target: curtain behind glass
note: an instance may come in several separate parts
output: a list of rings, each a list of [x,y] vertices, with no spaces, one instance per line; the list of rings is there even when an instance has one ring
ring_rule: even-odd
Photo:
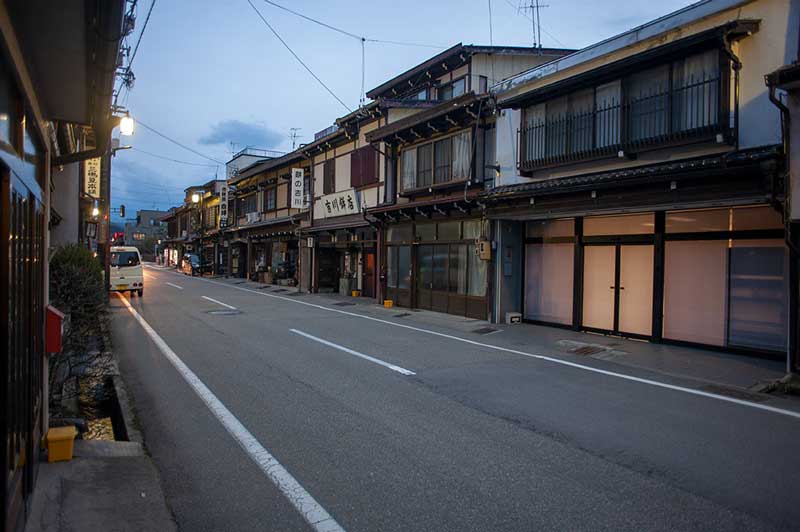
[[[672,100],[673,110],[672,115],[673,130],[682,131],[717,124],[719,111],[719,55],[715,49],[704,53],[694,55],[673,63],[673,93]]]
[[[468,251],[467,255],[468,265],[468,294],[471,296],[476,296],[480,297],[485,296],[486,288],[486,261],[482,260],[476,255],[476,245],[468,245]]]
[[[596,146],[598,148],[615,146],[620,143],[621,91],[621,81],[618,80],[596,87],[595,92],[595,116]]]
[[[401,179],[403,190],[416,188],[417,151],[416,148],[404,150],[401,155]]]
[[[627,101],[629,108],[629,137],[631,141],[642,141],[656,138],[667,133],[668,126],[667,115],[669,92],[669,65],[664,65],[631,75],[626,81]]]
[[[471,157],[471,135],[469,131],[463,131],[452,138],[452,153],[453,157],[452,170],[452,178],[455,180],[466,179],[470,178]]]

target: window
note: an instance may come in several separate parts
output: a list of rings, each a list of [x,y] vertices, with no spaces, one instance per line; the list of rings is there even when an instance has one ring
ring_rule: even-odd
[[[323,194],[330,194],[335,192],[335,159],[329,159],[324,162],[323,169]]]
[[[694,141],[697,136],[713,138],[726,127],[727,107],[723,107],[722,95],[721,54],[715,49],[634,73],[623,78],[580,90],[533,105],[525,109],[523,125],[520,134],[521,151],[520,170],[529,171],[537,167],[570,162],[594,156],[613,156],[619,151],[635,151],[643,146],[675,141]]]
[[[433,171],[433,144],[427,144],[417,148],[417,172],[415,186],[412,188],[420,188],[430,186],[432,183]]]
[[[452,140],[449,138],[434,142],[434,156],[435,160],[434,181],[437,184],[446,182],[451,179],[452,161]]]
[[[277,186],[269,189],[265,190],[265,204],[264,211],[270,211],[277,209]]]
[[[351,152],[351,187],[357,187],[364,186],[378,182],[378,163],[377,152],[373,147],[368,145]]]
[[[417,148],[409,148],[411,149],[406,149],[401,152],[401,182],[403,190],[415,188],[417,163]]]
[[[110,262],[112,266],[118,266],[122,267],[129,266],[136,266],[140,264],[139,255],[136,251],[124,251],[122,252],[117,252],[111,254]]]
[[[466,92],[466,78],[461,78],[444,85],[440,86],[438,90],[438,98],[440,101],[444,101],[459,97]]]
[[[426,188],[434,184],[443,184],[453,181],[462,181],[470,178],[472,163],[472,144],[470,131],[464,131],[452,136],[405,150],[401,154],[400,168],[403,190],[409,190]]]
[[[427,88],[420,91],[413,95],[411,99],[421,101],[427,101],[429,98],[428,94],[428,90]]]
[[[257,212],[257,201],[256,194],[254,193],[240,199],[240,208],[239,212],[241,216],[243,216],[248,213]]]

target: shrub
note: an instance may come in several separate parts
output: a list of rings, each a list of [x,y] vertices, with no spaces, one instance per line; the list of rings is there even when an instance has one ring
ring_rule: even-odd
[[[69,326],[64,339],[64,352],[79,351],[85,349],[89,338],[98,334],[100,321],[106,318],[107,312],[105,304],[105,290],[102,265],[84,245],[72,244],[59,247],[50,259],[50,301],[56,308],[69,315]]]

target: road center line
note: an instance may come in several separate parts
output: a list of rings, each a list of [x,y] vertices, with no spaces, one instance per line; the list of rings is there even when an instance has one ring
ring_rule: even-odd
[[[182,290],[183,290],[183,287],[180,286],[169,282],[165,282],[165,284],[169,285],[177,289]]]
[[[362,353],[317,337],[296,329],[289,329],[289,331],[304,337],[344,352],[380,365],[404,375],[411,376],[415,375],[415,372],[409,370]]]
[[[679,386],[602,369],[544,355],[535,354],[509,348],[479,342],[444,333],[410,325],[392,322],[387,320],[359,314],[282,296],[262,292],[221,282],[201,278],[203,281],[258,295],[282,300],[292,303],[316,308],[330,312],[382,323],[393,326],[440,337],[492,350],[514,354],[609,376],[693,395],[704,397],[748,407],[755,409],[800,419],[800,412],[765,405],[690,388]]]
[[[149,324],[131,305],[125,298],[117,294],[132,315],[140,324],[162,353],[242,448],[246,453],[298,511],[316,532],[346,532],[340,525],[260,443],[178,356]]]
[[[210,301],[222,306],[223,306],[232,310],[237,310],[236,307],[227,304],[207,296],[200,296],[203,298]]]

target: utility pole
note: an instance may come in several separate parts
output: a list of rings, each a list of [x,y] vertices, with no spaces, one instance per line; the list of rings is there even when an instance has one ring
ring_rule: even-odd
[[[290,128],[291,134],[290,132],[290,137],[292,140],[292,150],[294,151],[296,147],[296,140],[301,136],[297,133],[303,128]]]

